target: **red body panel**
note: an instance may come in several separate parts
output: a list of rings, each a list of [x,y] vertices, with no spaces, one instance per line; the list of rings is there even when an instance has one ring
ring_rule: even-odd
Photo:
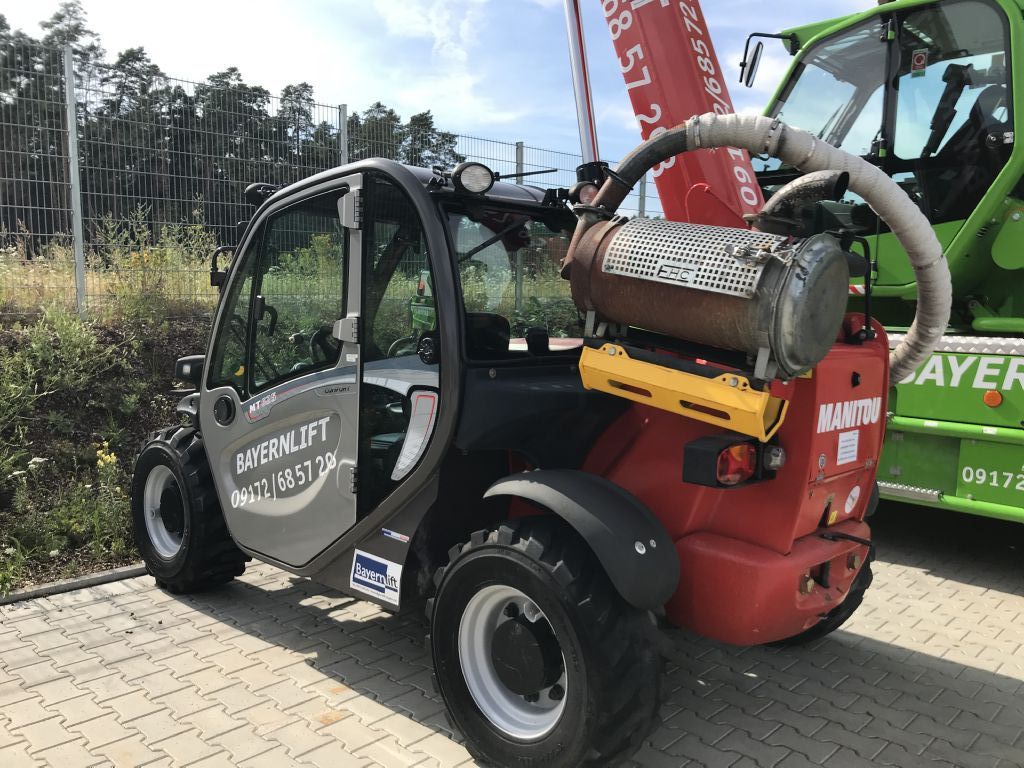
[[[837,343],[809,378],[797,378],[787,390],[791,399],[789,412],[776,440],[786,450],[787,462],[775,477],[732,488],[714,488],[682,482],[684,445],[696,439],[726,430],[640,404],[631,407],[599,438],[582,469],[604,476],[631,492],[653,511],[676,543],[682,567],[679,588],[666,608],[670,621],[710,637],[737,644],[769,642],[797,634],[842,600],[857,571],[846,568],[847,555],[854,553],[866,559],[867,547],[848,541],[831,542],[819,537],[826,526],[868,538],[868,527],[861,522],[872,490],[884,435],[888,373],[888,346],[883,329],[876,324],[877,338],[861,345]],[[802,575],[826,561],[834,561],[827,589],[818,585],[808,596],[798,593]],[[846,321],[859,327],[860,317],[850,315]]]
[[[666,3],[659,0],[604,0],[602,5],[630,98],[644,139],[682,123],[694,115],[710,112],[725,114],[734,111],[726,86],[726,78],[718,62],[699,4],[696,0],[676,0]],[[653,172],[667,219],[743,227],[742,214],[758,212],[764,202],[747,153],[741,149],[725,149],[692,151],[657,165]],[[690,195],[690,190],[699,183],[707,184],[711,194]]]

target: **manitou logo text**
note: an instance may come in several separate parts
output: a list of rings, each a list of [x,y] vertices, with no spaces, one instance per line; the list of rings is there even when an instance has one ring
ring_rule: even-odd
[[[880,419],[882,401],[881,397],[870,398],[836,403],[821,404],[819,411],[817,432],[822,433],[849,429],[877,423]]]

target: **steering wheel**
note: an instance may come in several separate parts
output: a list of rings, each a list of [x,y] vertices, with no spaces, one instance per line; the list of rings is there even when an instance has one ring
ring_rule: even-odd
[[[400,352],[405,355],[411,354],[415,353],[419,336],[415,333],[409,336],[400,338],[394,341],[389,347],[387,353],[387,358],[392,358],[400,356]]]
[[[326,326],[321,326],[309,337],[309,348],[310,358],[315,365],[325,362],[328,362],[335,358],[338,350],[328,342],[331,337],[332,329]]]

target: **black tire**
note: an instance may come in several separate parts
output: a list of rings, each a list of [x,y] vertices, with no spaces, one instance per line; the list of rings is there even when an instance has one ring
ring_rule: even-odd
[[[530,519],[501,525],[497,530],[475,532],[468,543],[452,548],[449,564],[436,573],[437,595],[426,604],[431,634],[428,638],[438,689],[444,698],[452,724],[466,737],[468,750],[479,761],[489,765],[546,768],[611,765],[631,755],[649,733],[657,717],[662,664],[656,641],[656,629],[649,613],[630,606],[617,593],[591,551],[572,529],[555,519]],[[510,587],[521,592],[541,610],[562,655],[564,707],[547,733],[532,739],[513,738],[484,714],[470,690],[461,666],[459,633],[464,611],[490,587]],[[488,657],[494,648],[488,643]]]
[[[845,600],[830,612],[817,624],[798,634],[771,644],[777,646],[800,646],[820,639],[840,628],[856,611],[860,607],[866,592],[873,580],[870,560],[865,562],[861,570],[852,582],[850,591]]]
[[[131,506],[135,541],[150,574],[154,576],[159,586],[173,593],[186,593],[199,591],[223,584],[242,574],[249,558],[235,545],[228,532],[214,489],[201,439],[193,428],[175,427],[156,433],[144,447],[136,462],[131,485]],[[159,506],[161,517],[166,503],[175,522],[164,525],[181,539],[177,550],[172,556],[165,545],[163,554],[147,526],[145,493],[147,481],[155,471],[166,479]]]

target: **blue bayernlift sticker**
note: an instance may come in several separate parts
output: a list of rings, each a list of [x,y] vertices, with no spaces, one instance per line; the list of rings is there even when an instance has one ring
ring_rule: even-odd
[[[355,551],[350,578],[350,588],[396,606],[399,606],[402,565],[378,557],[357,549]]]

